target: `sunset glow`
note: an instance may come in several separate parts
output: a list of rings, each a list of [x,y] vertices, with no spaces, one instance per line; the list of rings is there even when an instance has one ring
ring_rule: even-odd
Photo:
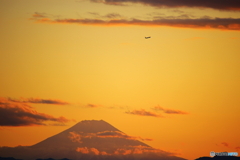
[[[240,3],[235,0],[226,1],[208,0],[180,1],[174,0],[43,0],[23,0],[19,1],[7,0],[1,0],[0,5],[1,13],[0,62],[0,146],[30,146],[67,129],[82,120],[104,120],[122,131],[120,132],[103,132],[92,135],[81,137],[80,133],[73,132],[69,133],[69,139],[76,143],[81,143],[81,138],[97,137],[104,138],[108,137],[139,140],[156,149],[152,150],[139,146],[127,149],[120,148],[113,153],[104,152],[94,148],[77,147],[75,152],[88,153],[96,155],[107,155],[155,152],[162,150],[190,160],[203,156],[209,156],[210,151],[221,152],[240,152],[240,121],[239,117],[240,109]]]

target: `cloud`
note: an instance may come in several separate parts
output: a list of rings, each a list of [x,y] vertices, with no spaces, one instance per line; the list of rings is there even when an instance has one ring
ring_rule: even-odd
[[[238,147],[235,147],[236,151],[240,151],[240,146],[236,146]]]
[[[120,18],[122,16],[120,14],[116,13],[110,13],[104,16],[105,17],[111,19],[116,18]]]
[[[105,15],[100,15],[99,13],[95,12],[87,12],[90,14],[94,17],[97,18],[104,18],[113,19],[122,17],[120,14],[116,13],[109,13]]]
[[[121,0],[120,1],[116,0],[114,0],[110,1],[112,0],[108,1],[102,0],[89,0],[92,2],[98,3],[102,3],[110,5],[114,5],[123,6],[127,5],[124,3],[123,4]]]
[[[179,14],[178,16],[174,16],[170,15],[172,16],[162,15],[158,14],[160,15],[154,14],[156,15],[152,15],[150,19],[156,20],[169,19],[167,20],[171,19],[174,20],[189,19],[193,19],[197,16],[194,16],[190,14]],[[204,19],[209,19],[212,17],[205,16],[200,18]]]
[[[221,144],[226,147],[229,147],[229,143],[225,142],[222,142]]]
[[[26,98],[16,99],[8,98],[8,100],[12,102],[23,103],[28,103],[43,104],[48,104],[63,105],[67,105],[70,103],[59,100],[46,99],[32,98]]]
[[[153,109],[157,111],[162,111],[167,114],[188,114],[188,113],[183,111],[170,109],[166,109],[162,107],[158,106],[155,106]]]
[[[84,133],[80,132],[80,133],[73,132],[69,132],[69,137],[73,142],[77,142],[82,143],[81,139],[82,140],[84,138],[95,138],[93,137],[102,138],[120,138],[125,139],[138,140],[147,141],[151,141],[154,139],[146,138],[130,136],[122,132],[118,131],[102,131],[104,132],[90,133]]]
[[[81,139],[81,135],[76,133],[77,132],[69,132],[69,138],[73,141],[71,142],[75,142],[82,143]]]
[[[124,113],[130,114],[142,116],[146,116],[159,117],[164,117],[159,114],[154,113],[149,111],[147,111],[143,109],[140,110],[138,110],[128,111]]]
[[[90,151],[95,155],[99,155],[100,152],[95,148],[90,148]]]
[[[235,151],[240,151],[240,146],[236,146],[235,148],[235,146],[230,144],[231,143],[225,142],[221,142],[220,144],[216,144],[217,146],[230,148],[233,149],[237,150]]]
[[[81,148],[79,147],[75,150],[78,152],[80,152],[84,154],[88,154],[89,152],[88,148],[87,147],[83,147]]]
[[[144,146],[139,145],[141,146],[131,146],[132,148],[132,152],[133,154],[137,154],[152,153],[164,153],[164,151],[150,147]]]
[[[121,19],[123,18],[117,19],[104,20],[102,19],[87,19],[89,18],[81,19],[57,19],[41,18],[33,19],[37,22],[42,23],[65,24],[75,24],[84,25],[115,26],[124,26],[135,25],[140,26],[157,27],[164,26],[173,27],[184,28],[205,29],[211,29],[230,30],[234,30],[239,31],[240,29],[240,18],[213,18],[206,16],[201,18],[195,19],[190,18],[189,19],[187,15],[182,15],[180,19],[179,15],[178,17],[173,17],[173,16],[165,18],[161,17],[151,20],[144,20],[132,18],[133,19]]]
[[[114,154],[119,155],[128,155],[132,153],[132,150],[128,149],[124,149],[120,148],[116,150],[115,149]]]
[[[91,15],[99,17],[100,16],[99,13],[95,12],[88,12],[88,14],[92,14]]]
[[[105,151],[99,151],[98,149],[94,148],[83,147],[79,147],[75,150],[78,152],[80,152],[84,154],[104,155],[128,155],[133,154],[137,155],[138,154],[155,153],[161,156],[174,156],[177,154],[173,153],[164,151],[159,149],[155,149],[151,147],[144,146],[138,145],[140,146],[125,146],[125,148],[118,148],[112,153],[108,153]]]
[[[52,122],[56,123],[53,125],[59,124],[63,124],[70,121],[66,118],[62,116],[57,118],[51,115],[46,114],[44,113],[40,113],[35,110],[29,105],[25,103],[14,102],[4,98],[0,98],[0,126],[24,126],[43,125],[47,125],[46,122]]]
[[[101,105],[91,104],[87,104],[87,106],[85,107],[94,108],[101,107]]]
[[[148,138],[144,138],[138,137],[130,136],[122,132],[118,131],[104,131],[102,132],[98,132],[96,135],[96,137],[103,138],[118,138],[129,139],[136,140],[140,139],[139,140],[147,141],[151,141],[153,140]]]
[[[76,150],[76,151],[84,154],[88,154],[101,155],[111,155],[109,154],[108,153],[104,151],[100,152],[98,149],[94,148],[82,147],[78,147]]]
[[[240,2],[236,0],[221,1],[217,0],[174,0],[90,0],[91,2],[108,4],[109,5],[126,5],[126,3],[137,3],[142,4],[148,6],[159,7],[178,8],[182,7],[195,8],[210,8],[220,10],[240,10]]]
[[[38,18],[45,18],[46,16],[46,14],[44,13],[35,12],[33,15],[33,17]]]

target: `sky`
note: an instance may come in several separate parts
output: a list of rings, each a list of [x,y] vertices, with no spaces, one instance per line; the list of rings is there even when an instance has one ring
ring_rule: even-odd
[[[235,0],[222,1],[212,0],[179,1],[175,0],[29,0],[0,0],[0,7],[1,12],[0,39],[0,145],[14,147],[19,145],[26,146],[35,144],[68,128],[82,120],[102,119],[130,136],[137,136],[152,140],[143,142],[155,148],[174,153],[183,158],[192,159],[204,156],[209,156],[210,151],[221,152],[240,152],[239,125],[240,97],[240,3]]]

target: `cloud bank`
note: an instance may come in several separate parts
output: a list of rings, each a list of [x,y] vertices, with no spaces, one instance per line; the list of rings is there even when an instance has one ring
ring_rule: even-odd
[[[167,109],[159,106],[155,106],[153,109],[157,111],[162,111],[167,114],[189,114],[186,112],[178,110],[168,109]]]
[[[0,98],[0,126],[26,126],[43,125],[47,125],[47,122],[52,122],[56,123],[52,125],[65,125],[63,124],[70,121],[70,120],[62,116],[58,118],[48,114],[37,112],[34,108],[29,105],[25,103],[14,101],[4,98]]]
[[[101,107],[101,105],[93,104],[87,104],[86,107],[91,108],[96,108]]]
[[[84,138],[96,138],[94,137],[101,138],[119,138],[124,139],[137,140],[148,141],[152,141],[153,139],[148,138],[144,138],[140,137],[130,136],[122,132],[118,131],[102,131],[104,132],[92,133],[86,133],[78,132],[80,133],[73,132],[69,132],[69,139],[74,142],[82,143],[81,139],[82,140]]]
[[[139,110],[128,111],[124,113],[130,114],[142,116],[146,116],[159,117],[164,117],[162,115],[154,113],[154,112],[147,111],[143,109]]]
[[[128,155],[133,154],[137,155],[140,154],[155,153],[162,156],[173,156],[176,154],[168,152],[167,152],[157,149],[152,148],[152,147],[143,146],[139,145],[141,146],[127,146],[124,148],[120,148],[116,149],[113,153],[108,153],[104,151],[100,151],[97,149],[96,148],[80,147],[77,148],[76,151],[85,154],[104,155]]]
[[[43,104],[48,104],[63,105],[67,105],[70,103],[59,100],[46,99],[32,98],[26,98],[16,99],[8,98],[8,100],[12,102],[23,103],[28,103]]]
[[[230,10],[236,11],[240,10],[240,1],[236,0],[221,1],[217,0],[90,0],[91,2],[100,3],[111,5],[124,5],[127,3],[136,3],[148,6],[158,7],[177,8],[181,7],[196,8],[208,8],[220,10]]]
[[[166,114],[179,114],[181,115],[186,114],[190,114],[184,111],[171,109],[167,109],[159,106],[154,106],[156,107],[150,108],[155,111],[155,112],[147,111],[144,109],[129,111],[125,112],[125,113],[134,115],[143,116],[159,117],[163,118],[165,116],[160,115],[162,114],[156,113],[154,113],[160,111],[161,111]]]
[[[164,17],[157,18],[150,20],[143,20],[134,18],[130,19],[109,19],[111,20],[100,19],[94,18],[96,19],[90,19],[86,18],[80,19],[74,19],[70,18],[62,19],[58,19],[42,18],[41,16],[37,16],[37,17],[33,15],[31,19],[37,22],[42,23],[63,24],[72,24],[100,26],[138,26],[159,27],[164,26],[173,27],[184,28],[205,29],[211,29],[230,30],[234,30],[239,31],[240,29],[240,18],[212,18],[207,16],[200,18],[196,19],[186,18],[173,17],[169,18],[162,18]]]

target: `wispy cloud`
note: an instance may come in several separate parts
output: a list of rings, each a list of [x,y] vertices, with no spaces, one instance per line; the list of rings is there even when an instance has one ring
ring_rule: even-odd
[[[12,102],[23,103],[28,103],[43,104],[48,104],[63,105],[67,105],[70,103],[59,100],[46,99],[32,98],[24,98],[18,99],[8,98],[8,100]]]
[[[240,146],[236,146],[238,147],[235,147],[236,151],[240,151]]]
[[[44,13],[35,12],[32,16],[32,17],[37,18],[44,18],[48,16]]]
[[[235,145],[228,143],[230,142],[222,142],[218,144],[216,144],[216,145],[221,147],[233,149],[234,150],[235,148],[236,151],[240,151],[240,146],[233,146]]]
[[[34,108],[29,105],[25,103],[14,102],[8,99],[4,98],[0,98],[0,126],[24,126],[43,125],[47,125],[48,122],[54,122],[53,126],[54,125],[59,124],[57,125],[62,125],[65,123],[70,121],[70,120],[62,116],[58,118],[48,114],[42,113],[37,112]]]
[[[102,152],[95,148],[81,147],[79,147],[75,150],[78,152],[80,152],[84,154],[104,155],[125,155],[136,154],[134,155],[143,154],[154,153],[159,155],[160,156],[165,157],[169,157],[177,155],[175,153],[167,152],[159,149],[151,148],[153,147],[144,146],[138,145],[140,146],[125,146],[125,148],[117,148],[113,153],[109,153],[105,151],[102,151]]]
[[[240,18],[213,18],[206,16],[201,18],[193,19],[188,17],[188,15],[184,15],[180,17],[173,17],[173,16],[166,18],[160,17],[150,20],[143,20],[134,18],[130,19],[116,18],[108,20],[103,19],[99,18],[91,19],[86,18],[80,19],[75,19],[69,18],[63,19],[39,18],[34,17],[34,21],[41,23],[65,24],[73,24],[86,25],[107,26],[127,26],[132,25],[153,27],[154,26],[156,27],[165,26],[183,28],[207,29],[211,29],[230,30],[240,30]]]
[[[229,143],[225,142],[222,142],[221,144],[226,147],[229,147]]]
[[[157,111],[162,111],[167,114],[188,114],[188,113],[183,111],[171,109],[167,109],[160,106],[155,106],[153,109]]]
[[[164,117],[162,115],[154,113],[154,112],[147,111],[143,109],[139,110],[128,111],[124,113],[130,114],[142,116],[146,116],[159,117]]]
[[[91,2],[108,4],[111,5],[125,5],[128,3],[139,3],[147,6],[160,7],[179,8],[179,7],[198,8],[209,8],[221,10],[240,10],[240,2],[236,0],[221,1],[217,0],[180,0],[182,1],[176,0],[90,0]]]
[[[69,132],[69,138],[73,141],[71,142],[75,142],[82,143],[81,139],[81,135],[76,133],[77,132]]]
[[[93,17],[98,18],[105,18],[112,19],[121,18],[122,16],[120,14],[116,13],[109,13],[105,15],[102,15],[96,12],[88,12],[89,15],[90,13]]]
[[[101,107],[101,105],[93,104],[87,104],[86,107],[92,108],[96,108]]]
[[[122,132],[118,131],[105,131],[103,132],[98,132],[96,135],[96,137],[105,138],[120,138],[127,139],[138,140],[147,141],[151,141],[153,140],[148,138],[144,138],[138,137],[130,136]]]
[[[120,14],[116,13],[110,13],[104,16],[105,17],[110,19],[117,18],[121,18],[122,16]]]
[[[90,133],[86,133],[78,132],[80,133],[73,132],[69,132],[69,137],[73,142],[77,142],[82,143],[82,141],[81,140],[85,138],[95,138],[93,137],[102,138],[119,138],[124,139],[137,140],[148,141],[152,141],[153,139],[148,138],[144,138],[140,137],[130,136],[122,132],[118,131],[102,131],[104,132]]]
[[[114,151],[114,154],[118,155],[122,155],[137,154],[153,153],[167,154],[171,155],[170,154],[161,150],[152,148],[153,147],[144,146],[138,145],[140,146],[129,146],[125,148],[118,148],[118,149]]]

